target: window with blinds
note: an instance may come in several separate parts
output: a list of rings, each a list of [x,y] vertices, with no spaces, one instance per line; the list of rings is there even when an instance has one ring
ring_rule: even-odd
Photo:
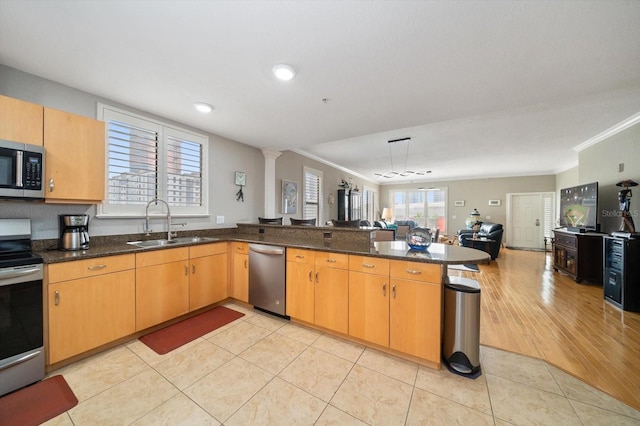
[[[375,214],[376,200],[376,192],[367,186],[363,186],[363,219],[368,220],[372,225],[376,218]]]
[[[322,172],[309,168],[305,167],[303,168],[304,182],[304,192],[303,219],[311,219],[315,218],[318,225],[323,224],[322,217],[323,204],[322,201]]]
[[[555,193],[545,193],[542,195],[543,199],[543,229],[544,237],[553,237],[554,220],[555,208]]]
[[[106,216],[142,215],[147,202],[155,198],[164,199],[171,207],[172,214],[193,215],[207,214],[206,185],[206,152],[209,138],[171,127],[159,122],[102,105],[100,105],[103,119],[107,129],[106,151],[107,155],[107,192],[105,200],[99,208],[99,215]]]

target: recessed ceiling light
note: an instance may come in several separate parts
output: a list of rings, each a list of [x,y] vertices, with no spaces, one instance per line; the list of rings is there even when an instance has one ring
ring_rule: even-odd
[[[198,102],[194,104],[195,108],[200,112],[204,113],[208,113],[212,111],[213,109],[213,107],[206,103]]]
[[[281,64],[274,66],[272,70],[275,76],[280,80],[287,81],[291,80],[295,77],[296,73],[294,69],[290,66],[285,64]]]

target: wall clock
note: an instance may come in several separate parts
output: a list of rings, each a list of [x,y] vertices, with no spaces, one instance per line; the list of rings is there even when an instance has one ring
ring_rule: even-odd
[[[246,184],[246,174],[243,172],[236,171],[235,174],[235,184],[241,186],[245,186]]]

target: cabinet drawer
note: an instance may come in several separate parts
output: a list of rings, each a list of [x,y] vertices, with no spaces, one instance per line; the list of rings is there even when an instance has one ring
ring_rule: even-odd
[[[189,256],[191,259],[195,258],[227,253],[227,243],[216,243],[214,244],[208,244],[193,246],[189,247]]]
[[[558,245],[562,246],[575,248],[577,239],[575,236],[571,236],[559,234],[555,234],[555,244]]]
[[[136,253],[136,267],[138,268],[156,265],[185,260],[189,259],[189,247],[180,247],[182,248],[167,249],[151,251],[143,253]]]
[[[388,259],[360,256],[351,255],[349,258],[349,270],[359,272],[389,276],[389,265],[390,261]]]
[[[230,245],[231,254],[237,253],[244,254],[248,254],[248,243],[242,242],[231,242]]]
[[[441,283],[441,266],[437,264],[403,261],[390,261],[390,276],[393,278],[397,278],[418,281],[437,283]]]
[[[315,252],[308,250],[296,249],[288,248],[286,251],[286,257],[288,262],[292,262],[306,264],[314,264],[315,258]]]
[[[122,255],[82,260],[73,261],[48,265],[48,282],[52,283],[77,279],[121,271],[135,268],[135,254]]]
[[[348,269],[349,262],[348,255],[344,254],[340,254],[328,252],[315,252],[315,267],[329,267],[339,269]]]

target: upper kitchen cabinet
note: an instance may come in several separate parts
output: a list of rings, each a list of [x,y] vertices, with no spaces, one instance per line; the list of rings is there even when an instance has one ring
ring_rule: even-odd
[[[45,181],[46,189],[45,202],[50,203],[81,204],[94,204],[101,203],[104,198],[105,190],[105,122],[45,107],[44,112],[44,145],[46,153],[45,164]]]
[[[17,142],[41,146],[43,145],[43,106],[16,99],[0,95],[0,139]]]

